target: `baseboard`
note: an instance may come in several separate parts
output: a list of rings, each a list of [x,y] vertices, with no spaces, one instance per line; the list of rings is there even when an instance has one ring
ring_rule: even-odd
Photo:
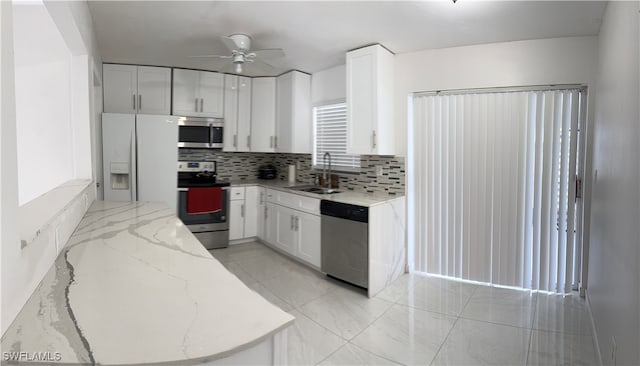
[[[260,240],[256,237],[249,237],[251,238],[246,238],[233,240],[229,240],[229,244],[230,246],[233,245],[242,244],[259,241]]]
[[[603,366],[603,361],[601,352],[600,345],[597,334],[590,301],[589,295],[587,290],[585,290],[585,296],[590,319],[591,323],[594,346],[596,352],[596,356],[600,366]]]

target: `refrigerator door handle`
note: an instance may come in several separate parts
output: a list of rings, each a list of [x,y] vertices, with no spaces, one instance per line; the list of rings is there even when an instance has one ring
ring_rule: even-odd
[[[130,174],[130,183],[131,201],[137,201],[137,170],[136,151],[137,147],[136,142],[136,129],[134,123],[134,127],[131,132],[130,149],[130,165],[131,169]]]

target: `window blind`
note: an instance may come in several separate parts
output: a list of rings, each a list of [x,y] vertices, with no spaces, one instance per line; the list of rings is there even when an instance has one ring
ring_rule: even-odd
[[[579,271],[573,271],[580,265],[579,244],[575,239],[576,203],[575,196],[577,131],[582,95],[580,90],[548,90],[540,91],[497,92],[418,96],[414,97],[414,122],[410,130],[409,171],[408,187],[410,206],[409,238],[414,243],[413,264],[415,270],[475,281],[564,293],[570,291],[579,280]]]
[[[360,155],[347,154],[347,135],[346,102],[313,107],[314,135],[313,166],[323,168],[323,157],[326,152],[330,152],[332,169],[346,171],[358,171],[360,168]]]

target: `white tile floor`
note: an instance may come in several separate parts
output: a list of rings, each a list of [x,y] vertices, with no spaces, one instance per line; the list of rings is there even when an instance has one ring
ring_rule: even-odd
[[[562,365],[597,365],[591,333],[591,328],[585,302],[574,296],[565,297],[475,285],[426,276],[404,275],[372,300],[366,297],[365,292],[326,277],[258,243],[248,243],[211,251],[225,266],[249,287],[277,306],[295,316],[296,320],[288,333],[288,357],[290,365]]]

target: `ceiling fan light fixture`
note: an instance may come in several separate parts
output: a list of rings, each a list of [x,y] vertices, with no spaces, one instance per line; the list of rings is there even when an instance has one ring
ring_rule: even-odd
[[[239,74],[242,73],[242,63],[235,63],[235,72]]]

